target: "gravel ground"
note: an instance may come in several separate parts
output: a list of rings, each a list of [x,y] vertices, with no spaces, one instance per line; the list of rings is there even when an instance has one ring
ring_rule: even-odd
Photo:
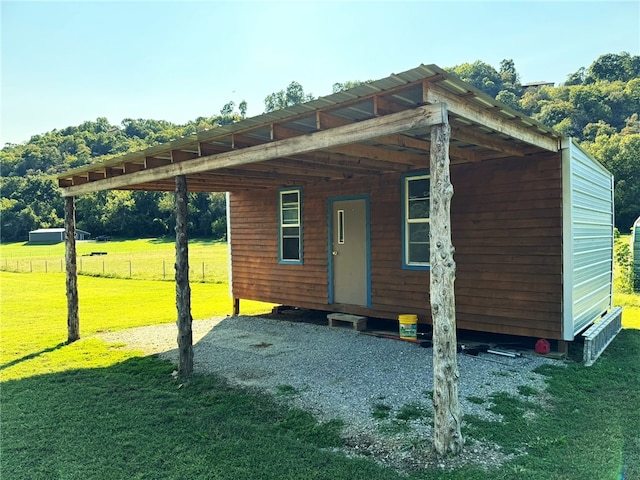
[[[368,456],[379,462],[403,471],[429,467],[452,468],[468,462],[487,467],[495,467],[509,458],[496,446],[477,441],[468,441],[463,454],[455,459],[439,460],[430,450],[432,431],[432,348],[420,348],[417,344],[365,335],[348,328],[332,328],[314,323],[259,317],[240,316],[193,321],[195,372],[220,374],[233,384],[254,388],[272,393],[280,401],[311,411],[322,421],[338,418],[344,421],[344,434],[347,454]],[[498,392],[519,396],[518,387],[526,385],[540,391],[545,389],[544,377],[533,372],[538,365],[556,361],[525,353],[522,357],[514,358],[483,354],[477,357],[458,355],[460,376],[459,391],[463,412],[499,421],[499,417],[488,411],[490,394]],[[98,336],[109,343],[125,343],[128,347],[177,362],[176,337],[177,330],[174,323],[115,332],[102,333]],[[418,406],[428,414],[421,418],[404,421],[395,420],[397,413],[406,405]],[[375,405],[389,410],[389,418],[376,419],[372,414]],[[486,399],[484,403],[468,401],[474,398]]]

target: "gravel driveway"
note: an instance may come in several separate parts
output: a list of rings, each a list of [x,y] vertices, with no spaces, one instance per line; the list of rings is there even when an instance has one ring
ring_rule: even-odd
[[[197,373],[214,373],[222,375],[233,384],[255,388],[272,393],[279,400],[312,412],[322,421],[338,418],[343,420],[347,454],[369,456],[380,462],[402,470],[437,466],[448,468],[469,462],[494,467],[508,458],[497,446],[476,441],[468,442],[463,455],[453,460],[440,461],[428,451],[432,435],[432,348],[420,348],[417,344],[365,335],[348,328],[329,328],[325,325],[261,317],[238,316],[194,321],[194,368]],[[464,413],[500,420],[488,410],[490,394],[498,392],[519,396],[518,387],[526,385],[540,391],[545,389],[544,377],[532,371],[541,364],[558,361],[527,354],[517,358],[482,354],[477,357],[458,355],[460,375],[459,393]],[[108,343],[123,342],[130,348],[177,362],[176,338],[177,330],[174,323],[99,334]],[[424,417],[402,422],[402,428],[397,428],[396,415],[406,406],[428,413]],[[375,408],[380,412],[388,411],[388,418],[376,419],[372,413]],[[478,399],[487,399],[483,404]]]

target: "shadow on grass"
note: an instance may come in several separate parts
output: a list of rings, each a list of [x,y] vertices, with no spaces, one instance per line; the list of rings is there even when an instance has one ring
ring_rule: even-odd
[[[175,365],[150,357],[138,357],[106,368],[67,371],[4,382],[2,388],[2,453],[0,460],[2,478],[21,479],[103,479],[159,478],[168,479],[297,479],[301,478],[398,479],[398,475],[367,460],[348,458],[331,450],[341,445],[339,422],[318,423],[309,413],[277,405],[270,397],[232,387],[216,376],[196,376],[180,382],[170,375]]]
[[[41,355],[52,352],[58,350],[67,344],[65,341],[56,345],[40,351],[29,354],[2,365],[0,365],[0,371],[5,369],[21,363],[38,357]]]

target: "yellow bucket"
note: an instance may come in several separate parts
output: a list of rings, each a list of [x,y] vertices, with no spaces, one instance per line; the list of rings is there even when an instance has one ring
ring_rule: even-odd
[[[402,339],[417,340],[417,315],[413,314],[403,314],[398,316],[399,322],[399,328],[400,338]]]

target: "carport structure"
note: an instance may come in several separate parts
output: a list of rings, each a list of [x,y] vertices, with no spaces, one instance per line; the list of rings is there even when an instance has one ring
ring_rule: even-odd
[[[316,100],[244,120],[60,174],[57,180],[66,198],[67,284],[70,341],[78,338],[74,196],[109,189],[176,191],[176,279],[180,360],[179,373],[192,372],[191,318],[186,227],[187,192],[229,192],[234,308],[237,314],[240,297],[354,313],[367,313],[391,319],[403,307],[385,299],[386,287],[375,279],[390,276],[377,266],[388,263],[375,250],[397,251],[397,270],[408,293],[402,302],[416,306],[424,323],[434,323],[434,404],[436,408],[436,448],[440,453],[460,451],[462,443],[457,392],[455,270],[451,237],[459,223],[462,232],[466,221],[451,224],[452,168],[458,169],[466,189],[475,175],[488,191],[496,170],[514,174],[513,201],[518,202],[518,179],[540,175],[539,184],[548,183],[553,198],[538,228],[535,214],[526,222],[542,237],[549,231],[554,239],[543,262],[554,274],[533,272],[545,276],[549,291],[532,293],[551,296],[553,317],[544,329],[526,317],[492,314],[462,316],[466,328],[491,331],[504,327],[504,332],[535,335],[548,331],[548,338],[572,339],[575,332],[564,334],[567,324],[562,305],[562,222],[563,202],[561,137],[543,125],[499,103],[434,65],[422,66]],[[327,203],[363,199],[367,209],[367,256],[365,299],[352,302],[336,301],[331,290],[334,261],[331,234],[341,226],[327,221]],[[400,198],[395,200],[399,209],[385,221],[378,220],[373,185],[398,184],[416,171],[429,181],[428,206],[428,258],[411,263],[412,231],[401,235]],[[298,215],[298,258],[283,250],[283,231],[292,224],[283,219],[283,198],[294,191],[299,193],[293,203]],[[244,208],[254,209],[264,220],[270,233],[248,226]],[[510,311],[527,310],[522,298],[516,298]],[[288,281],[289,298],[274,284]],[[295,292],[304,290],[304,281],[313,282],[307,293],[296,297]],[[241,266],[253,269],[256,282]],[[259,210],[266,203],[273,204],[273,210]],[[469,282],[483,283],[482,277],[476,281],[470,271]],[[270,263],[261,255],[272,250]],[[499,315],[493,325],[482,322]],[[258,281],[264,266],[264,283]],[[242,245],[252,246],[250,255]],[[496,266],[505,262],[496,256]]]

